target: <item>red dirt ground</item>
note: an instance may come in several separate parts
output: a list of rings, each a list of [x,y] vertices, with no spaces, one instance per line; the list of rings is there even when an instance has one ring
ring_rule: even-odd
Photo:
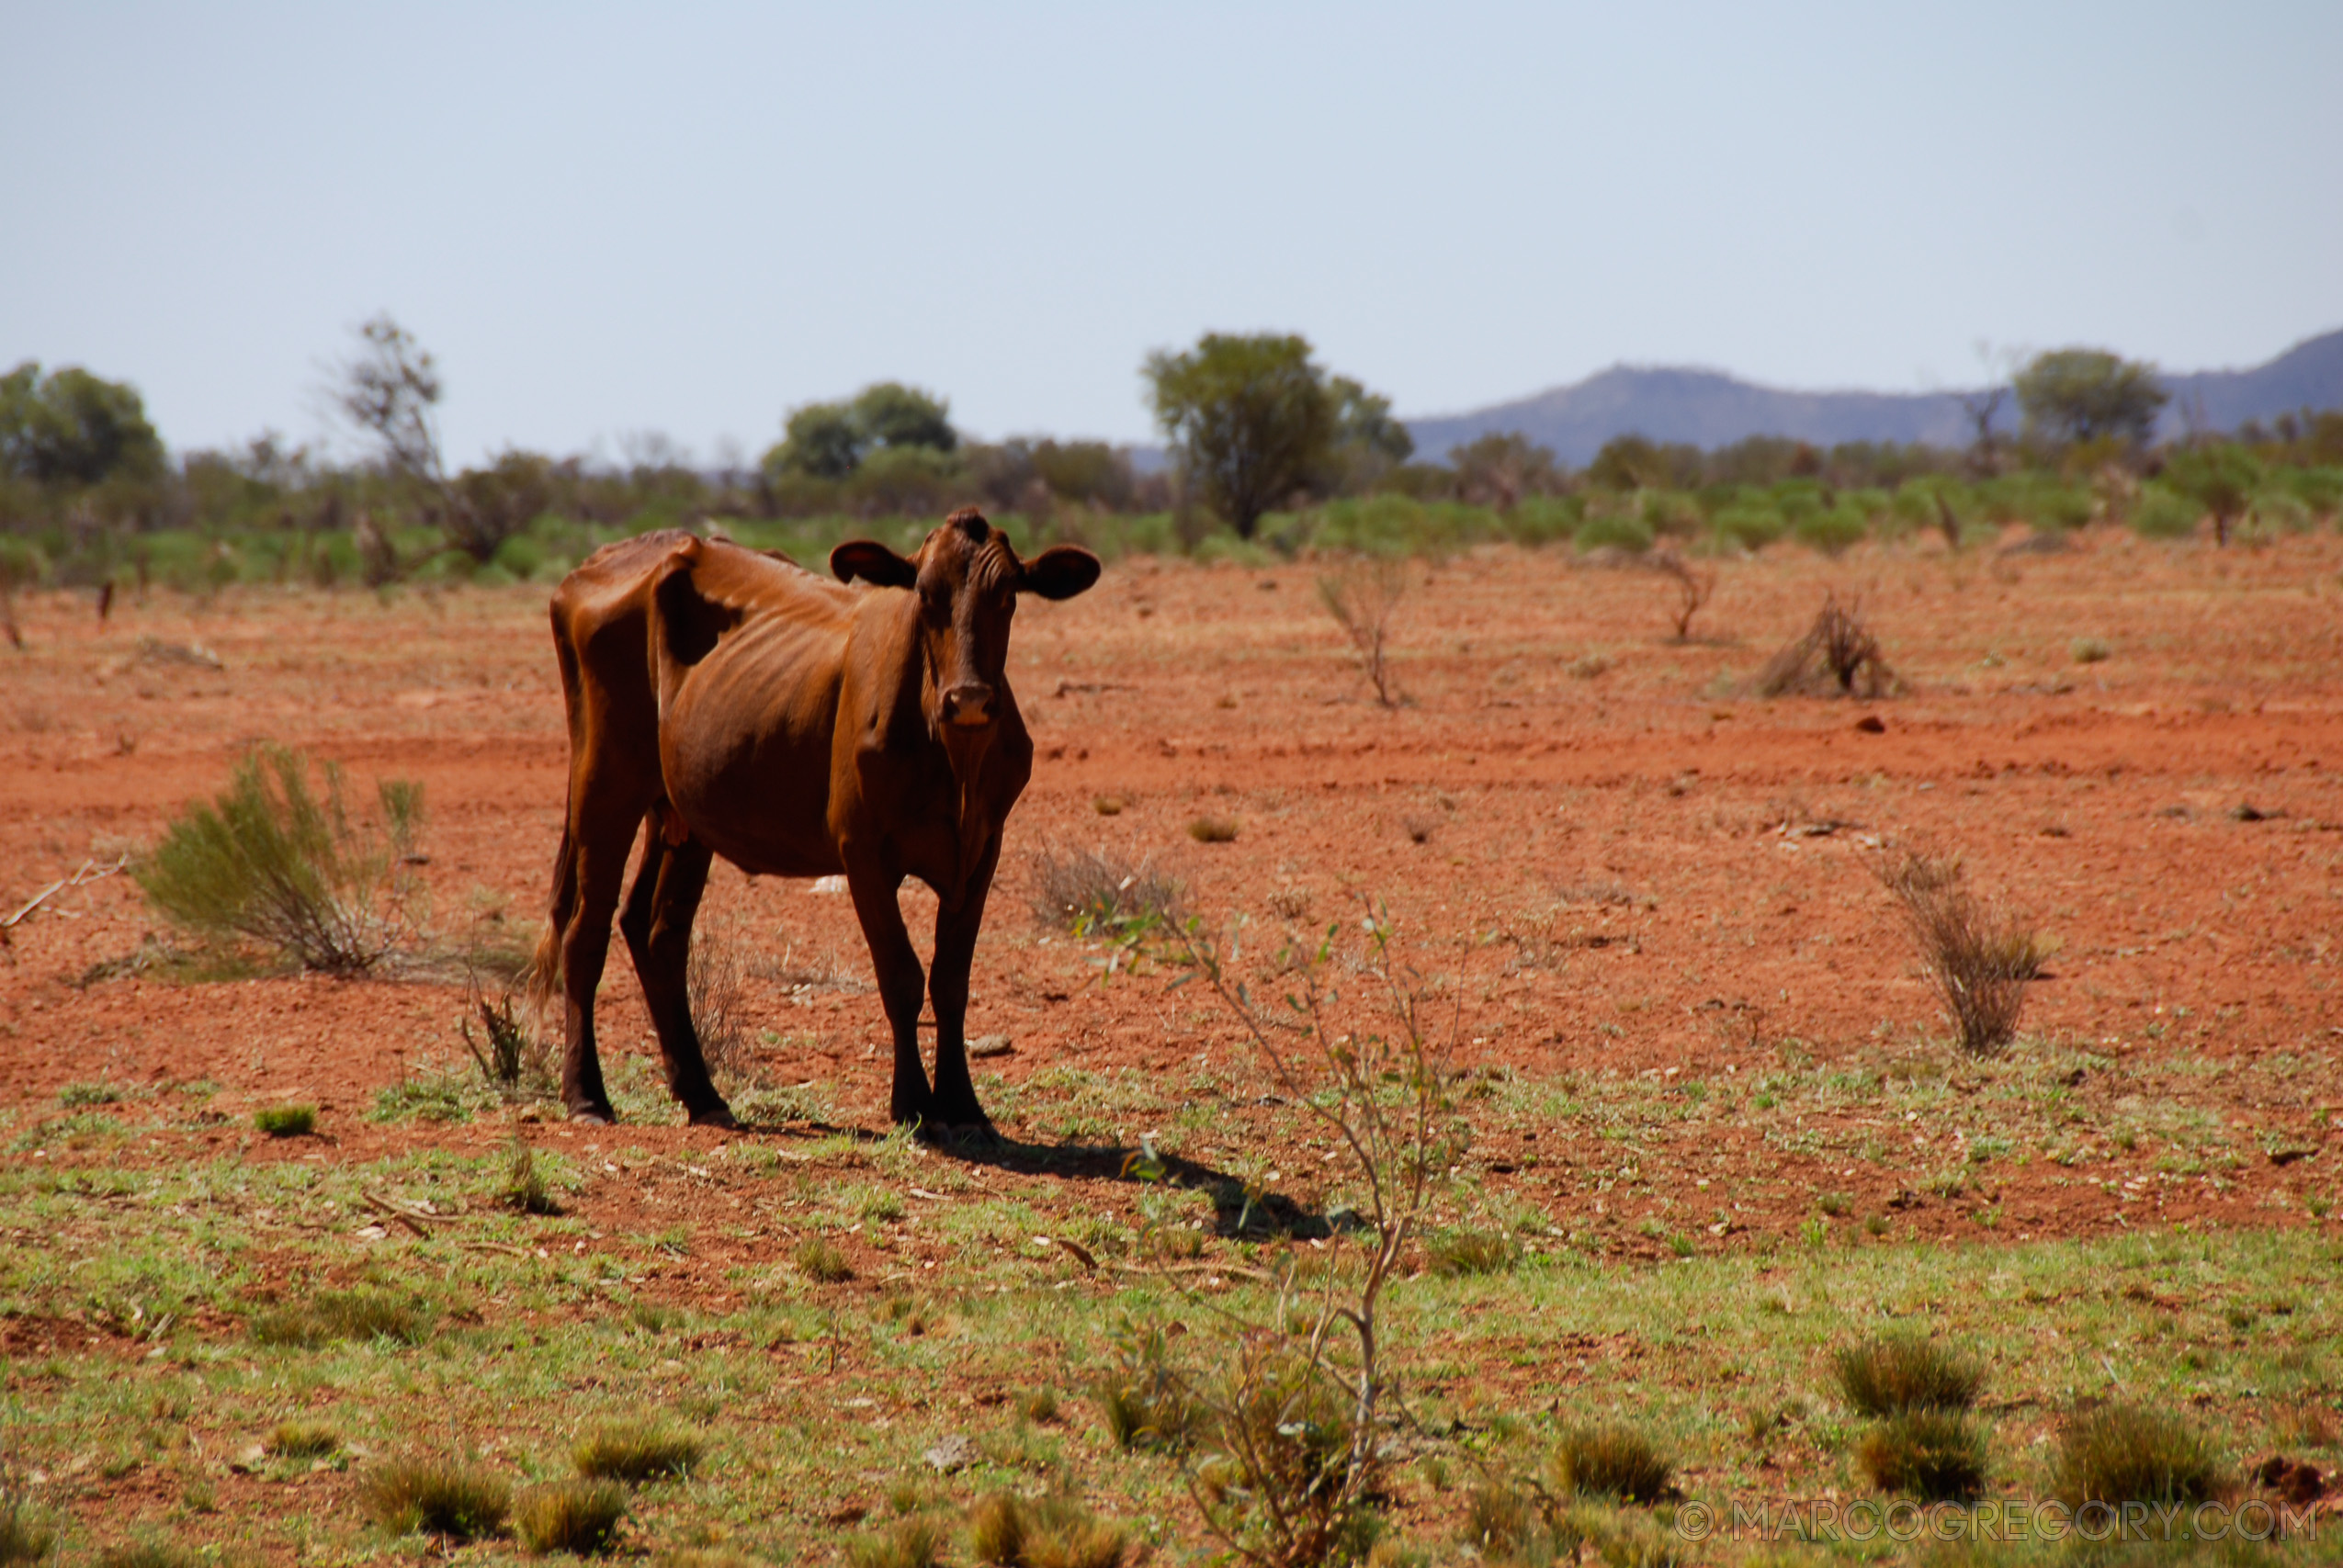
[[[2019,1049],[2085,1052],[2110,1064],[2076,1084],[2078,1100],[2172,1096],[2223,1122],[2246,1157],[2218,1180],[2166,1183],[2147,1197],[2038,1161],[1994,1176],[2005,1235],[2098,1234],[2151,1209],[2166,1222],[2262,1224],[2334,1182],[2318,1147],[2342,1099],[2343,1002],[2335,991],[2343,881],[2343,540],[2323,533],[2247,552],[2090,535],[2054,555],[1868,546],[1836,562],[1795,551],[1730,565],[1690,645],[1665,640],[1667,591],[1647,572],[1501,547],[1419,565],[1398,626],[1402,708],[1379,708],[1317,599],[1313,566],[1120,562],[1087,597],[1021,614],[1011,671],[1040,751],[980,949],[969,1032],[1013,1035],[1014,1053],[988,1064],[1013,1084],[1052,1066],[1154,1075],[1172,1102],[1202,1056],[1251,1075],[1227,1021],[1147,976],[1099,986],[1089,949],[1047,932],[1026,908],[1034,852],[1101,846],[1170,867],[1208,919],[1307,900],[1309,919],[1342,918],[1353,890],[1384,898],[1402,931],[1436,951],[1476,931],[1504,935],[1476,967],[1465,1059],[1534,1080],[1648,1075],[1653,1097],[1783,1062],[1945,1062],[1945,1028],[1870,863],[1883,840],[1958,851],[1975,886],[2030,914],[2059,945]],[[241,745],[266,736],[342,761],[367,796],[378,774],[424,783],[434,935],[533,939],[562,809],[565,743],[541,588],[391,595],[233,590],[208,605],[159,595],[97,622],[86,595],[20,602],[28,650],[0,654],[0,917],[85,861],[154,841],[173,811],[220,788]],[[63,892],[17,927],[0,958],[0,1102],[22,1127],[73,1081],[216,1081],[222,1109],[313,1099],[345,1157],[429,1143],[486,1149],[501,1129],[365,1121],[374,1093],[417,1065],[454,1058],[460,985],[286,976],[203,984],[84,976],[161,933],[126,875]],[[1668,1146],[1671,1178],[1747,1196],[1726,1244],[1795,1228],[1824,1187],[1878,1209],[1946,1161],[1943,1143],[1857,1165],[1797,1150],[1746,1122],[1714,1122]],[[844,1121],[880,1128],[888,1084],[876,996],[751,977],[748,1023],[783,1037],[763,1064],[777,1082],[813,1081]],[[1752,697],[1750,676],[1832,591],[1857,594],[1907,690],[1878,703]],[[868,972],[846,900],[719,868],[707,913],[752,953]],[[1600,1223],[1599,1149],[1519,1124],[1479,1129],[1483,1172],[1570,1230]],[[605,1053],[648,1048],[640,998],[621,954],[605,982]],[[592,1134],[598,1147],[679,1150],[724,1140],[713,1132],[638,1125]],[[1975,1207],[1912,1199],[1918,1234],[1956,1233]],[[1183,829],[1201,814],[1237,819],[1234,843],[1195,844]],[[140,655],[155,644],[201,644],[221,669]],[[130,1160],[197,1153],[194,1138],[125,1149]],[[2110,657],[2078,663],[2081,637],[2104,639]],[[1876,1123],[1858,1099],[1839,1129]],[[1229,1141],[1282,1134],[1262,1120]]]

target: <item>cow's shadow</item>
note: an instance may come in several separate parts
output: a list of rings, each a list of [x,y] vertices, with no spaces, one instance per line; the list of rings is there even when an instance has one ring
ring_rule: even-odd
[[[1342,1231],[1359,1228],[1360,1221],[1345,1208],[1324,1213],[1307,1208],[1282,1193],[1248,1187],[1240,1178],[1183,1156],[1138,1147],[1108,1145],[1026,1143],[1001,1134],[987,1137],[942,1134],[923,1138],[923,1145],[949,1160],[1020,1175],[1100,1181],[1201,1192],[1208,1197],[1214,1212],[1213,1234],[1225,1239],[1323,1239]],[[878,1143],[881,1136],[858,1129],[815,1124],[816,1132]],[[743,1126],[743,1132],[774,1133],[783,1128]]]

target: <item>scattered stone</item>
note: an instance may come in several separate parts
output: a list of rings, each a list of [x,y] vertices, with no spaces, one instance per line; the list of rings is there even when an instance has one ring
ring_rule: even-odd
[[[1014,1049],[1012,1036],[1002,1033],[993,1033],[975,1037],[966,1042],[968,1056],[979,1058],[1001,1056],[1013,1054]]]
[[[955,1433],[947,1436],[922,1455],[924,1462],[938,1472],[949,1474],[969,1467],[979,1458],[976,1443],[965,1434]]]

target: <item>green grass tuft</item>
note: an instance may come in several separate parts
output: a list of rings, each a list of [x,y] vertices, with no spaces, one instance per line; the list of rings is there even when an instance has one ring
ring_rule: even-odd
[[[162,1540],[150,1540],[102,1551],[95,1560],[97,1568],[204,1568],[206,1559],[198,1552]]]
[[[257,1130],[272,1137],[309,1136],[315,1129],[317,1109],[312,1105],[298,1104],[259,1109],[255,1113],[254,1122]]]
[[[823,1237],[808,1237],[794,1250],[793,1260],[798,1269],[808,1279],[818,1283],[839,1283],[854,1278],[853,1268],[842,1251]]]
[[[562,1481],[532,1489],[522,1495],[514,1512],[515,1528],[525,1548],[536,1554],[560,1551],[580,1555],[601,1554],[613,1549],[628,1510],[624,1490],[612,1481]]]
[[[1627,1425],[1613,1423],[1580,1427],[1565,1435],[1555,1450],[1550,1464],[1556,1491],[1584,1496],[1613,1497],[1626,1502],[1648,1504],[1670,1494],[1674,1465],[1643,1432]]]
[[[1839,1349],[1833,1357],[1834,1373],[1846,1404],[1865,1416],[1887,1416],[1925,1410],[1967,1410],[1974,1406],[1983,1383],[1983,1369],[1960,1352],[1919,1336],[1905,1335],[1883,1337]]]
[[[78,1109],[119,1102],[124,1097],[124,1091],[117,1086],[101,1081],[70,1083],[59,1091],[58,1100],[61,1106],[67,1109]]]
[[[1986,1439],[1964,1413],[1953,1410],[1922,1409],[1892,1415],[1864,1434],[1856,1450],[1856,1466],[1875,1489],[1909,1495],[1924,1502],[1964,1502],[1981,1495],[1987,1478]]]
[[[2209,1442],[2181,1417],[2135,1405],[2108,1405],[2068,1421],[2053,1466],[2054,1494],[2072,1506],[2087,1503],[2198,1503],[2221,1496],[2228,1477]]]
[[[512,1506],[508,1484],[475,1463],[442,1459],[404,1459],[388,1462],[369,1476],[361,1490],[368,1514],[393,1534],[428,1533],[460,1541],[493,1535],[504,1526]]]
[[[1129,1531],[1093,1515],[1068,1497],[1027,1500],[1004,1491],[982,1496],[968,1513],[970,1548],[979,1562],[1006,1568],[1120,1568],[1132,1549]]]
[[[294,1420],[280,1423],[266,1435],[262,1446],[267,1454],[285,1459],[318,1459],[334,1455],[343,1448],[343,1439],[335,1430],[324,1425]]]
[[[700,1461],[704,1446],[697,1438],[642,1420],[602,1426],[581,1440],[572,1452],[572,1462],[581,1476],[632,1482],[686,1475]]]

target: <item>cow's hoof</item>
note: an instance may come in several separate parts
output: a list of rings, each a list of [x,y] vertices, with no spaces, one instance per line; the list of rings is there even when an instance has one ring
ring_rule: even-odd
[[[726,1105],[719,1103],[714,1107],[688,1113],[689,1124],[726,1130],[737,1130],[740,1124]]]
[[[932,1142],[953,1147],[997,1147],[1002,1140],[990,1120],[979,1112],[974,1118],[956,1120],[940,1120],[922,1129],[922,1135]]]
[[[570,1120],[594,1125],[614,1125],[617,1120],[614,1110],[607,1106],[589,1106],[569,1107],[568,1115]]]

